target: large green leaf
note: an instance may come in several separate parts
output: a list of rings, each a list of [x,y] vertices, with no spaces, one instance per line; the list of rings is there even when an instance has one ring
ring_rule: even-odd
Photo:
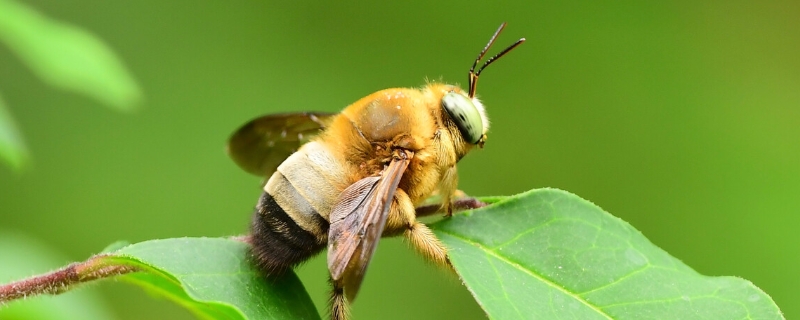
[[[92,97],[115,108],[126,110],[133,108],[141,97],[140,89],[122,63],[104,42],[90,33],[78,27],[48,19],[26,5],[12,0],[0,0],[0,41],[4,42],[39,76],[51,85],[75,91]]]
[[[508,198],[496,204],[476,211],[458,215],[434,225],[435,231],[450,250],[451,261],[475,298],[492,319],[782,319],[781,312],[768,295],[748,281],[734,277],[710,277],[699,274],[646,239],[639,231],[593,204],[570,193],[551,189],[541,189]]]
[[[153,240],[126,246],[109,254],[106,258],[110,264],[118,265],[122,264],[138,266],[146,271],[125,275],[121,279],[137,284],[166,297],[189,309],[203,319],[320,319],[313,304],[298,278],[291,271],[281,278],[267,281],[248,259],[247,245],[239,241],[217,238],[178,238],[176,239]]]

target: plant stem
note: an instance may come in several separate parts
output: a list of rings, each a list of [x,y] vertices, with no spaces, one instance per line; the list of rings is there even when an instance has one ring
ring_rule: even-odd
[[[115,264],[115,262],[105,259],[108,255],[97,255],[83,262],[74,263],[55,271],[4,285],[0,285],[0,305],[18,299],[41,294],[59,294],[68,291],[72,286],[86,282],[95,280],[138,271],[135,267],[128,265]]]

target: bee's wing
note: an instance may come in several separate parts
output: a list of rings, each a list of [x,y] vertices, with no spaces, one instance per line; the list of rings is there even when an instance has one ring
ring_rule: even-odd
[[[335,114],[316,112],[302,112],[265,115],[252,120],[241,127],[230,137],[227,147],[228,153],[237,165],[249,173],[264,177],[269,177],[283,161],[305,143],[325,129]]]
[[[395,192],[402,176],[410,161],[410,156],[402,159],[394,159],[384,170],[380,176],[368,177],[360,180],[343,191],[331,212],[330,217],[328,267],[335,286],[344,288],[347,297],[352,303],[358,291],[368,265],[383,231]]]

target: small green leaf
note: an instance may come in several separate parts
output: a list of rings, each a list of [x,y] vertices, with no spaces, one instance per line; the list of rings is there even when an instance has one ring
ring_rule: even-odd
[[[0,40],[5,41],[36,74],[51,85],[85,94],[118,109],[131,110],[141,98],[141,91],[122,63],[108,46],[92,34],[77,27],[48,19],[29,7],[12,0],[0,0]]]
[[[123,264],[132,265],[142,268],[147,271],[124,275],[121,279],[141,286],[156,293],[161,294],[187,308],[203,319],[319,319],[316,309],[307,293],[297,277],[291,271],[279,279],[269,280],[263,278],[248,259],[247,244],[237,241],[218,238],[179,238],[175,239],[153,240],[126,246],[106,256],[107,263],[116,265]]]
[[[0,97],[0,158],[2,158],[15,169],[20,170],[30,157],[21,136],[10,114],[4,104],[2,97]]]
[[[449,249],[451,261],[475,298],[492,319],[783,319],[781,312],[769,296],[748,281],[734,277],[711,277],[701,275],[650,242],[637,230],[593,204],[570,193],[551,189],[539,189],[515,196],[467,215],[461,214],[431,226]]]

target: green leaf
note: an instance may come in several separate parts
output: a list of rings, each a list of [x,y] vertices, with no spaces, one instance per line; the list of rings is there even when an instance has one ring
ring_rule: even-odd
[[[85,94],[119,110],[131,110],[141,98],[141,91],[122,63],[105,43],[88,32],[77,27],[48,19],[29,7],[12,0],[0,0],[0,40],[4,41],[38,76],[51,85]]]
[[[291,272],[277,279],[265,280],[248,259],[247,244],[237,241],[218,238],[179,238],[142,242],[124,247],[106,257],[107,263],[116,265],[124,264],[137,266],[147,271],[124,275],[120,279],[136,284],[170,299],[187,308],[203,319],[319,319],[316,309],[298,278]]]
[[[10,114],[5,106],[2,98],[0,96],[0,158],[2,158],[15,169],[19,170],[23,167],[29,157],[29,154],[20,134]]]
[[[551,189],[541,189],[510,197],[492,206],[459,215],[431,226],[449,249],[451,261],[467,286],[487,314],[494,319],[783,319],[782,314],[770,297],[750,282],[740,278],[703,276],[648,241],[639,231],[593,204],[570,193]]]

